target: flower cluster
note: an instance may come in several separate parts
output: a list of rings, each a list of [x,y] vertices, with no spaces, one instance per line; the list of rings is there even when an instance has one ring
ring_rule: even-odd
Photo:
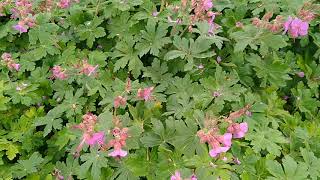
[[[84,74],[88,76],[96,76],[97,74],[98,65],[92,66],[94,65],[90,65],[87,61],[88,60],[84,60],[83,59],[82,64],[80,67],[80,74]]]
[[[3,53],[1,57],[3,62],[10,70],[14,70],[19,71],[20,68],[20,64],[16,63],[15,62],[12,58],[12,55],[9,53]]]
[[[152,99],[152,95],[151,95],[153,91],[154,87],[148,87],[143,89],[139,88],[137,94],[138,99],[144,100],[147,101]]]
[[[191,6],[193,10],[194,14],[193,13],[190,17],[191,21],[191,25],[189,27],[189,31],[191,31],[192,27],[193,24],[199,21],[203,21],[204,20],[208,21],[209,25],[209,29],[208,32],[209,34],[213,34],[215,29],[219,28],[220,27],[216,24],[214,22],[215,17],[221,13],[214,12],[210,11],[213,6],[212,0],[192,0],[191,2]]]
[[[182,176],[181,178],[181,173],[179,171],[175,171],[175,174],[172,175],[170,179],[171,180],[183,180]],[[196,174],[195,176],[194,174],[189,178],[183,179],[186,180],[197,180]]]
[[[200,139],[201,143],[208,143],[211,147],[211,149],[209,153],[211,157],[217,157],[220,153],[225,152],[226,152],[230,149],[232,142],[231,143],[232,135],[231,133],[226,133],[223,135],[219,135],[218,129],[214,128],[206,132],[203,130],[198,131],[197,134]]]
[[[75,65],[75,69],[77,69],[80,75],[83,74],[87,76],[95,76],[97,75],[98,65],[93,66],[88,63],[87,60],[83,60],[81,64],[79,64]],[[61,66],[57,65],[56,65],[50,70],[52,71],[52,75],[51,78],[53,79],[57,79],[64,80],[68,78],[67,70],[62,68]]]
[[[128,152],[122,149],[126,144],[126,140],[128,137],[128,128],[124,128],[120,129],[119,127],[115,127],[112,131],[112,136],[113,134],[114,139],[110,140],[108,144],[108,147],[113,147],[113,151],[109,153],[109,156],[117,158],[125,157],[128,153]]]
[[[114,100],[114,107],[117,108],[121,106],[124,107],[126,104],[127,99],[126,98],[121,96],[117,96]]]
[[[227,132],[222,135],[218,132],[220,132],[218,127],[217,129],[217,123],[216,121],[210,122],[212,121],[206,121],[204,126],[208,127],[208,130],[204,130],[202,129],[197,132],[198,137],[200,138],[200,142],[203,143],[207,143],[209,144],[211,148],[209,154],[212,157],[216,157],[220,155],[222,153],[226,152],[231,148],[232,142],[232,138],[243,138],[247,132],[248,130],[248,124],[245,122],[241,123],[237,123],[233,122],[233,120],[245,114],[250,115],[249,111],[250,105],[247,105],[247,106],[237,111],[230,113],[229,117],[225,118],[224,121],[228,123],[229,123],[229,125],[227,129]]]
[[[86,144],[90,146],[99,145],[103,145],[105,140],[105,135],[103,131],[97,132],[95,132],[94,128],[97,122],[97,116],[91,113],[87,113],[83,117],[82,116],[83,120],[79,125],[74,126],[74,128],[82,130],[83,134],[82,135],[82,139],[76,150],[77,156],[81,150],[84,144]]]
[[[10,0],[7,0],[0,2],[0,17],[3,16],[5,16],[4,12],[3,14],[4,8],[4,7],[10,4],[12,2]]]
[[[79,0],[59,0],[58,4],[58,8],[59,7],[63,9],[66,9],[70,7],[73,1],[74,2],[79,3]]]
[[[252,24],[259,28],[268,29],[270,31],[275,33],[280,32],[281,29],[283,25],[283,17],[279,15],[273,20],[271,21],[269,20],[273,17],[273,13],[271,12],[267,12],[262,18],[262,19],[257,18],[257,17],[252,19]]]
[[[303,7],[299,10],[297,14],[298,14],[298,17],[301,17],[299,18],[306,22],[309,22],[315,19],[316,16],[315,11],[317,11],[320,7],[319,5],[314,4],[310,2],[305,2],[307,3],[304,3]]]
[[[308,33],[309,26],[308,22],[306,22],[298,18],[292,18],[290,15],[287,20],[283,25],[284,29],[284,34],[288,32],[289,34],[292,38],[296,38],[300,36],[306,36]]]
[[[67,74],[66,74],[65,70],[63,70],[61,66],[56,66],[58,65],[54,66],[51,70],[52,70],[52,77],[50,78],[55,79],[57,79],[64,80],[68,78]]]
[[[12,12],[11,18],[16,19],[20,18],[18,24],[13,26],[13,28],[17,30],[21,33],[27,32],[29,28],[31,28],[35,26],[35,20],[33,16],[34,13],[32,9],[32,3],[28,0],[17,0],[15,3],[15,7],[11,9],[11,13]]]
[[[137,98],[140,100],[148,101],[153,99],[152,93],[154,89],[154,87],[148,87],[144,88],[139,88],[137,92]],[[122,96],[123,95],[119,95],[114,98],[114,108],[125,107],[127,102],[127,98]],[[131,81],[128,77],[128,79],[126,83],[125,91],[121,94],[129,94],[131,91]]]

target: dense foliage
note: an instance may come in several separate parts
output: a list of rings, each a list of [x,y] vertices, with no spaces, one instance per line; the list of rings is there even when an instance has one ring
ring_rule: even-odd
[[[81,179],[152,180],[197,180],[242,179],[246,180],[269,179],[287,180],[320,179],[320,101],[319,96],[320,74],[320,40],[319,23],[320,3],[309,0],[107,0],[1,0],[0,5],[0,166],[0,179],[61,180]]]

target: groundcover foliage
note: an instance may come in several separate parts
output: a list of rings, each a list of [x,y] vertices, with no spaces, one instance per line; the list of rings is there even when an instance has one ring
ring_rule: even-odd
[[[319,2],[309,0],[116,0],[1,0],[0,5],[0,51],[1,55],[0,80],[0,179],[59,180],[84,179],[95,180],[106,179],[129,180],[177,180],[188,179],[193,180],[238,179],[253,180],[260,179],[315,180],[320,178],[320,116],[319,111],[320,59]]]

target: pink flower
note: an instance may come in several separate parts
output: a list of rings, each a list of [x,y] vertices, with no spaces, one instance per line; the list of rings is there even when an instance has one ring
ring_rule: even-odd
[[[245,122],[239,124],[237,123],[232,123],[227,129],[228,132],[231,133],[232,133],[234,139],[235,138],[243,138],[247,132],[248,130],[248,124]]]
[[[121,96],[117,96],[114,100],[114,107],[117,108],[121,106],[125,106],[126,104],[126,98],[125,98]]]
[[[171,176],[170,180],[182,180],[181,175],[179,171],[175,171],[175,174]]]
[[[64,80],[68,78],[68,77],[65,72],[61,67],[62,66],[57,66],[57,65],[53,67],[52,70],[52,74],[53,72],[52,78],[57,79]]]
[[[27,32],[27,27],[24,25],[16,24],[18,25],[14,25],[13,27],[14,29],[19,31],[21,33]]]
[[[153,11],[152,14],[152,16],[156,17],[157,15],[158,17],[159,12],[155,11]]]
[[[239,20],[237,23],[236,21],[236,27],[239,28],[243,28],[243,22],[242,24]]]
[[[223,152],[227,152],[230,148],[229,146],[222,147],[221,146],[211,149],[209,153],[211,157],[215,157],[219,155],[219,154]]]
[[[149,88],[139,89],[138,90],[137,95],[139,99],[144,99],[146,101],[150,100],[152,97],[152,95],[151,95],[154,88],[155,87],[147,87]]]
[[[92,146],[96,144],[100,144],[100,145],[104,144],[104,142],[105,136],[103,131],[95,133],[93,135],[86,137],[85,141],[88,145]]]
[[[289,16],[287,21],[283,24],[284,29],[284,33],[285,33],[289,30],[290,26],[290,25],[292,21],[293,20],[291,16]]]
[[[297,75],[302,78],[306,75],[305,74],[302,70],[301,72],[298,72]]]
[[[81,73],[82,73],[88,76],[95,75],[98,67],[98,65],[94,66],[93,66],[89,64],[88,64],[86,60],[84,60],[83,63],[82,67],[83,66],[80,72]]]
[[[13,56],[9,53],[3,53],[1,57],[3,60],[10,60],[12,57]]]
[[[233,158],[233,162],[238,165],[242,164],[241,163],[241,162],[238,158],[234,157],[236,158]]]
[[[59,7],[63,9],[69,8],[71,4],[71,1],[69,0],[60,0],[58,4],[58,8]]]
[[[19,71],[20,67],[20,64],[14,63],[10,64],[9,63],[9,68],[12,69],[16,69],[14,70]]]
[[[308,22],[305,22],[298,18],[291,19],[293,18],[289,16],[287,21],[285,22],[283,26],[284,28],[284,33],[288,32],[289,33],[291,37],[296,38],[300,36],[304,36],[308,34],[308,30],[309,26]]]
[[[127,151],[125,151],[120,148],[121,149],[114,149],[111,153],[107,154],[112,157],[123,157],[127,156],[128,152],[127,154]]]
[[[203,2],[203,6],[206,11],[207,11],[213,7],[213,5],[212,0],[204,0]]]
[[[225,133],[224,135],[219,137],[219,141],[225,146],[226,146],[230,147],[232,143],[231,139],[232,141],[232,134],[230,133]]]

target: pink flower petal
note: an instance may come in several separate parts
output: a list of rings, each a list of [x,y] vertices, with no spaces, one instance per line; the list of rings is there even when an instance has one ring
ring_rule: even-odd
[[[116,149],[118,150],[113,150],[113,152],[109,153],[109,156],[116,157],[125,157],[127,155],[127,151],[125,151],[121,149]]]
[[[226,152],[231,148],[227,146],[225,147],[219,147],[211,149],[209,153],[211,157],[215,157],[219,155],[219,154],[223,152]]]
[[[232,134],[230,133],[226,133],[223,135],[222,142],[221,143],[226,146],[229,147],[230,147],[232,143],[231,138],[232,140]]]
[[[95,133],[89,138],[86,139],[86,143],[91,146],[95,145],[96,144],[100,144],[100,145],[104,143],[104,132],[100,131],[102,132]]]
[[[170,180],[182,180],[181,175],[179,171],[175,171],[175,174],[171,176]]]

